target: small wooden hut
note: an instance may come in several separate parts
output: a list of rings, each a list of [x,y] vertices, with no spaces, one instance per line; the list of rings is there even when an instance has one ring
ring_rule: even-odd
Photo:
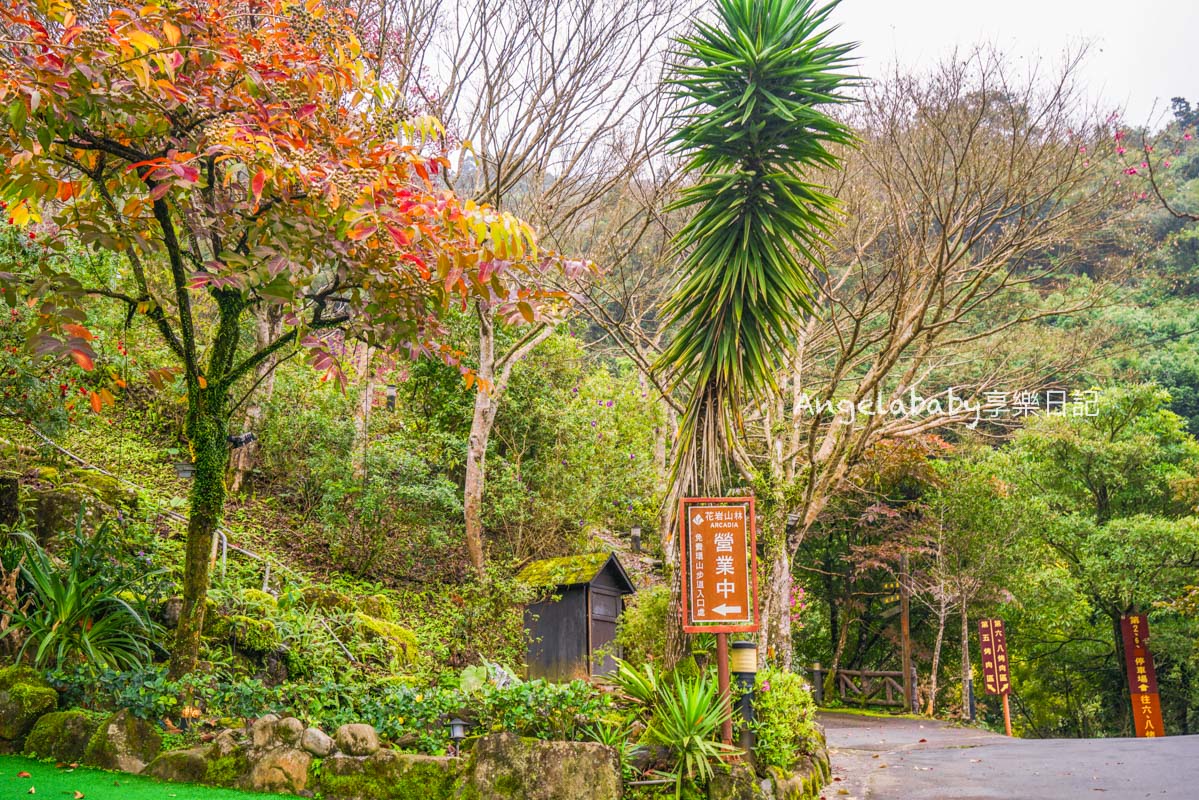
[[[614,553],[601,552],[532,562],[517,576],[524,584],[543,592],[542,599],[527,606],[523,619],[531,639],[527,654],[528,678],[544,678],[554,681],[565,681],[605,674],[614,670],[616,624],[626,596],[636,590]]]

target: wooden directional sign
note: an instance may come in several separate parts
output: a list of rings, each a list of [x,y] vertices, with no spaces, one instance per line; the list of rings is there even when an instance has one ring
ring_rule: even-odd
[[[1142,615],[1126,615],[1121,618],[1121,626],[1126,667],[1129,683],[1136,737],[1159,737],[1165,735],[1160,706],[1160,699],[1152,656],[1148,647],[1149,630],[1147,618]]]
[[[726,498],[685,498],[680,501],[680,525],[683,567],[683,626],[685,632],[751,632],[759,629],[756,566],[756,533],[754,517],[754,499],[750,497]]]
[[[985,691],[989,694],[1007,695],[1011,692],[1006,645],[1006,639],[1003,621],[998,619],[984,619],[979,621],[980,635],[980,648],[982,659]]]

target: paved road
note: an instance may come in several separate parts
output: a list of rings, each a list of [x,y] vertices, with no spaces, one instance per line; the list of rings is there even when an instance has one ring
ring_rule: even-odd
[[[929,721],[864,717],[849,714],[821,713],[821,721],[826,728],[834,779],[822,794],[825,800],[1112,800],[1139,800],[1143,798],[1168,798],[1172,800],[1199,800],[1199,735],[1158,739],[1048,740],[1010,739],[1001,735]]]

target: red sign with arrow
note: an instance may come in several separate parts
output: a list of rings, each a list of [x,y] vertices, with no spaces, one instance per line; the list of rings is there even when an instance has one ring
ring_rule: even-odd
[[[680,530],[682,534],[683,578],[683,615],[685,632],[751,632],[759,629],[758,620],[754,511],[753,497],[685,498],[680,502]]]

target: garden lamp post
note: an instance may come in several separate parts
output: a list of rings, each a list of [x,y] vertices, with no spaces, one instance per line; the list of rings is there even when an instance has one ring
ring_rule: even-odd
[[[743,723],[739,740],[739,746],[748,753],[753,749],[754,737],[750,726],[754,719],[753,708],[753,689],[758,668],[757,661],[757,644],[752,641],[737,641],[732,643],[731,664],[731,671],[741,691],[738,706]]]
[[[454,755],[461,756],[461,743],[466,737],[467,722],[456,716],[449,721],[449,736],[453,743]]]

